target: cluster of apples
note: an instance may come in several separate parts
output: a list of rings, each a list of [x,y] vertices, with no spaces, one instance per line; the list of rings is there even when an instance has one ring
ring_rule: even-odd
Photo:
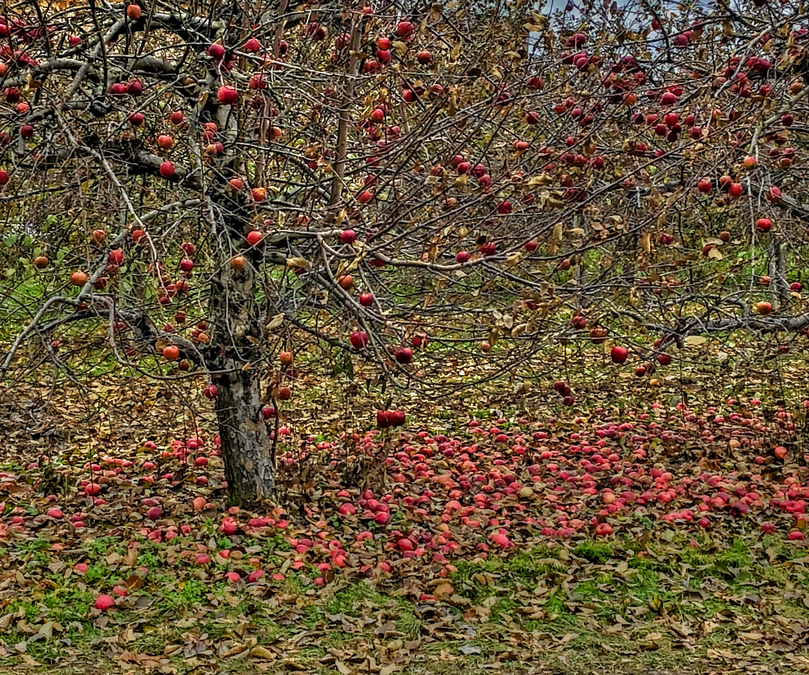
[[[569,384],[562,381],[556,381],[553,386],[554,391],[562,397],[564,405],[571,406],[573,405],[574,401],[572,394],[572,390]]]
[[[391,427],[395,427],[404,426],[406,419],[406,415],[404,411],[398,410],[389,411],[383,410],[378,410],[376,416],[378,428],[383,429]]]
[[[155,474],[155,462],[108,457],[77,467],[73,514],[68,499],[60,507],[54,494],[33,508],[16,505],[0,521],[0,530],[26,535],[52,527],[67,538],[78,537],[94,519],[106,520],[111,510],[137,512],[143,521],[137,533],[152,542],[174,541],[182,557],[204,566],[233,560],[229,580],[256,582],[263,576],[238,569],[242,558],[256,571],[262,563],[244,555],[242,537],[284,537],[294,553],[293,570],[316,569],[321,586],[327,572],[386,574],[406,562],[419,572],[430,569],[442,577],[455,571],[450,560],[489,556],[540,540],[609,536],[636,526],[641,515],[685,532],[737,526],[748,529],[751,517],[767,516],[757,527],[767,535],[782,531],[785,541],[804,542],[809,490],[801,476],[792,450],[769,439],[795,432],[795,417],[781,408],[768,420],[757,398],[743,404],[733,399],[697,410],[654,403],[643,410],[625,409],[618,416],[603,408],[592,409],[594,422],[581,418],[532,420],[498,418],[485,425],[474,419],[451,436],[423,431],[402,434],[384,461],[395,483],[379,490],[347,488],[334,482],[310,505],[309,524],[291,528],[294,520],[278,508],[251,514],[216,503],[214,492],[203,496],[204,482],[189,487],[185,501],[176,499],[177,492],[161,493],[174,473]],[[196,435],[162,450],[150,440],[137,448],[163,458],[161,470],[171,470],[168,462],[209,469],[208,458],[218,454]],[[661,466],[660,461],[688,445],[690,439],[699,439],[735,462],[724,470],[687,462]],[[218,509],[219,531],[233,542],[216,550],[200,546],[196,530]],[[377,451],[385,446],[377,431],[355,436],[361,447]],[[98,596],[97,610],[111,610],[125,593],[111,585],[110,595]],[[333,457],[341,443],[321,443],[312,435],[307,442]],[[151,496],[132,498],[144,485],[150,485]],[[81,577],[88,569],[87,562],[78,562],[73,569]],[[778,468],[777,474],[761,472],[766,463]],[[36,461],[27,470],[38,471]]]

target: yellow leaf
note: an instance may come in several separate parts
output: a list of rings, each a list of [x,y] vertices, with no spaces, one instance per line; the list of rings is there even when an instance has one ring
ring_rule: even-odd
[[[284,323],[285,315],[281,313],[281,314],[274,315],[266,325],[266,330],[272,331],[278,328]]]
[[[254,646],[250,651],[250,656],[263,659],[270,660],[275,658],[274,654],[264,647],[260,646]]]
[[[531,177],[528,181],[528,186],[532,188],[540,186],[545,186],[550,184],[553,180],[551,176],[547,173],[543,173],[536,176]]]
[[[662,195],[654,186],[651,190],[651,195],[644,198],[649,204],[653,208],[659,208],[663,204],[664,200]]]
[[[451,595],[454,593],[454,587],[449,582],[445,582],[438,585],[434,590],[434,595],[438,598]]]
[[[649,232],[644,232],[640,238],[640,246],[648,256],[651,252],[651,237]]]
[[[458,103],[457,91],[453,88],[450,93],[448,107],[447,111],[450,116],[454,115],[458,112],[459,108]]]
[[[505,262],[507,266],[514,266],[518,264],[522,259],[522,253],[518,251],[512,253],[507,256]]]
[[[295,267],[300,268],[307,269],[309,265],[307,260],[303,258],[299,257],[292,257],[286,259],[286,267]]]

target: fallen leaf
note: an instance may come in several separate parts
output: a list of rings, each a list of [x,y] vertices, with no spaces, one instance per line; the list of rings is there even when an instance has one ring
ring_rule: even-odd
[[[259,645],[254,647],[250,650],[250,656],[263,659],[270,660],[275,659],[275,655],[264,647]]]

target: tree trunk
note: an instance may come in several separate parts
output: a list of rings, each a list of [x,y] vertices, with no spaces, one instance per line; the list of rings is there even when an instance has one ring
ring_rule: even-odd
[[[791,298],[789,286],[786,275],[786,251],[782,242],[774,236],[770,239],[768,250],[768,274],[771,279],[771,291],[773,299],[773,305],[782,311],[789,303]]]
[[[341,111],[338,129],[337,154],[334,164],[334,176],[329,206],[336,207],[340,203],[343,187],[345,172],[348,144],[348,131],[351,124],[351,108],[354,94],[355,80],[358,71],[360,60],[358,55],[361,35],[361,24],[356,20],[352,25],[351,34],[350,54],[347,79],[344,94],[341,100]],[[330,223],[336,214],[333,209],[327,217]]]
[[[260,383],[251,370],[236,370],[213,379],[219,391],[216,400],[216,409],[222,454],[228,486],[229,501],[234,504],[248,504],[257,502],[269,496],[274,490],[274,459],[272,455],[266,426],[261,416]]]
[[[234,504],[251,504],[268,497],[274,490],[274,459],[267,429],[261,414],[262,407],[260,375],[261,345],[263,341],[263,330],[259,317],[259,307],[256,301],[256,266],[260,264],[261,254],[255,250],[244,252],[245,266],[241,269],[234,266],[227,247],[220,247],[218,271],[212,278],[208,313],[211,358],[208,366],[212,373],[211,381],[217,388],[215,405],[230,502]],[[231,225],[228,232],[233,241],[243,241],[244,235]]]

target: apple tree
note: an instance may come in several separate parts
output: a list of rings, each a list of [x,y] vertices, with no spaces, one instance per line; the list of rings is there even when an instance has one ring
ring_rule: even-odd
[[[126,3],[89,1],[4,5],[0,19],[0,198],[6,274],[2,281],[3,375],[11,382],[47,362],[77,378],[93,377],[64,337],[104,351],[122,365],[160,382],[195,378],[213,403],[232,501],[255,502],[274,490],[273,410],[291,397],[300,345],[313,345],[345,363],[368,363],[377,381],[442,394],[527,367],[536,378],[554,377],[555,367],[538,356],[576,341],[609,347],[614,362],[625,363],[631,350],[640,377],[672,359],[669,352],[690,335],[746,330],[796,332],[809,326],[799,283],[809,207],[802,203],[809,32],[801,6],[764,0],[711,6],[630,2],[540,7],[526,1],[388,2],[241,2],[138,0]],[[402,413],[381,411],[379,426],[399,425]],[[447,358],[471,366],[448,375]],[[570,405],[574,399],[563,383],[557,390]]]

